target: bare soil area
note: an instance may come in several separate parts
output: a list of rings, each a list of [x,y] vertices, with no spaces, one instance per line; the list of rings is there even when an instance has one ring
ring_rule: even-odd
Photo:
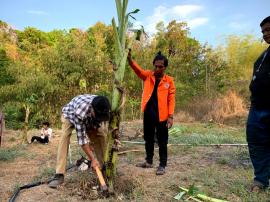
[[[230,201],[245,201],[244,197],[248,197],[248,193],[244,189],[252,178],[252,168],[240,159],[242,149],[211,147],[169,147],[169,157],[165,175],[161,176],[156,176],[155,172],[158,165],[158,149],[155,150],[155,167],[150,169],[137,168],[135,164],[144,160],[144,145],[123,145],[122,150],[143,150],[140,152],[130,152],[125,154],[119,155],[119,161],[117,171],[117,176],[115,186],[115,194],[108,198],[103,197],[96,189],[92,188],[97,185],[97,180],[94,173],[90,170],[86,171],[71,171],[67,173],[64,185],[56,189],[51,189],[45,184],[28,189],[22,190],[15,201],[49,201],[88,201],[92,200],[101,201],[176,201],[172,198],[179,192],[179,186],[188,187],[193,184],[209,196]],[[0,161],[0,201],[8,201],[14,192],[16,187],[24,185],[42,179],[47,179],[53,175],[52,171],[55,165],[57,146],[59,138],[59,130],[55,130],[55,135],[51,142],[47,145],[43,145],[36,143],[21,147],[22,153],[13,160],[7,161]],[[13,131],[9,130],[5,132],[2,147],[7,149],[14,147],[20,144],[19,131]],[[126,124],[123,139],[130,139],[137,135],[140,122],[135,122]],[[251,201],[255,200],[266,201],[269,196],[268,192],[261,196],[251,197]],[[29,137],[39,131],[30,131]],[[72,148],[80,147],[73,143]]]

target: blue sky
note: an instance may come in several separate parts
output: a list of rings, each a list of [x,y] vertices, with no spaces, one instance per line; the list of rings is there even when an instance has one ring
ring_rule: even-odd
[[[270,0],[224,0],[222,1],[216,0],[129,0],[128,10],[131,11],[139,7],[140,12],[135,15],[137,19],[136,24],[142,24],[148,33],[154,33],[156,23],[163,20],[166,24],[174,19],[178,21],[186,21],[190,28],[191,36],[203,43],[207,42],[214,46],[220,43],[227,35],[234,34],[240,35],[245,34],[252,34],[259,38],[261,37],[259,24],[263,18],[270,15]],[[80,28],[84,30],[93,25],[99,21],[103,22],[107,25],[111,23],[112,16],[116,16],[115,0],[0,0],[0,20],[5,21],[13,27],[22,31],[25,27],[32,26],[44,31],[50,31],[54,29],[61,29]]]

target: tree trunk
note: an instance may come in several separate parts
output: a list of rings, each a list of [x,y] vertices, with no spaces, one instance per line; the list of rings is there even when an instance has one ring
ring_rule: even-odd
[[[25,110],[25,118],[22,137],[22,142],[23,144],[28,143],[27,135],[28,133],[28,127],[30,126],[28,126],[30,111],[30,107],[27,105],[24,106]]]

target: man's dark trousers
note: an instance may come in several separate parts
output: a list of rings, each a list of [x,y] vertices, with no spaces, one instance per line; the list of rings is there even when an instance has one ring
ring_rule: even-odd
[[[165,167],[166,167],[167,163],[167,154],[168,134],[167,121],[163,121],[161,122],[153,120],[153,118],[150,113],[145,112],[144,115],[144,125],[143,123],[144,129],[144,137],[145,143],[146,157],[146,161],[151,164],[153,163],[154,149],[155,137],[155,133],[158,141],[159,148],[160,166]]]
[[[254,181],[260,183],[265,187],[269,187],[270,169],[270,110],[258,109],[252,106],[249,112],[246,131],[247,137],[248,146],[251,160],[254,168],[254,172],[255,176]]]

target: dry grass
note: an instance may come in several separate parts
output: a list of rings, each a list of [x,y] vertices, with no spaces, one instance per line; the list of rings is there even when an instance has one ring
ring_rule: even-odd
[[[232,119],[238,119],[247,115],[247,108],[242,98],[233,91],[228,91],[224,96],[213,99],[206,99],[201,97],[196,99],[192,100],[186,108],[184,113],[180,111],[181,115],[176,114],[178,118],[184,122],[189,122],[192,120],[208,122],[225,123]]]
[[[212,106],[211,111],[204,116],[202,120],[212,120],[219,123],[223,123],[226,119],[229,119],[233,117],[237,117],[246,116],[247,112],[246,107],[243,101],[235,92],[231,91],[229,91],[224,97],[218,98],[212,103]]]
[[[155,151],[154,162],[154,168],[148,169],[139,168],[135,166],[136,163],[144,160],[144,152],[136,153],[129,153],[126,155],[119,155],[119,160],[117,170],[118,172],[115,185],[115,194],[107,199],[92,187],[97,186],[97,179],[94,173],[89,171],[84,172],[74,171],[68,173],[64,184],[57,189],[50,189],[47,185],[43,185],[22,191],[16,201],[77,201],[97,201],[101,202],[120,201],[176,201],[172,198],[179,193],[178,185],[186,188],[193,184],[202,192],[212,197],[234,201],[258,201],[265,202],[269,201],[270,195],[270,191],[256,194],[250,194],[245,190],[253,178],[253,170],[249,160],[248,152],[247,148],[211,147],[194,147],[188,146],[184,147],[169,147],[169,157],[165,175],[156,177],[155,173],[158,162],[158,151]],[[43,175],[50,176],[54,168],[59,137],[56,135],[49,145],[34,144],[26,146],[25,151],[32,154],[31,157],[24,155],[16,157],[14,161],[0,162],[0,201],[8,201],[14,190],[15,186],[27,184],[33,181],[37,176]],[[221,128],[214,124],[203,124],[198,128],[198,123],[190,123],[186,124],[182,124],[185,128],[179,136],[186,135],[190,140],[192,134],[199,131],[202,136],[211,133],[216,133],[218,137],[228,133],[234,137],[236,131],[231,128]],[[4,143],[6,149],[18,142],[17,138],[9,143],[9,139],[16,136],[16,133],[9,131],[9,137],[5,136]],[[127,140],[128,135],[135,134],[138,123],[134,123],[129,122],[125,132],[129,132],[125,137]],[[128,149],[143,149],[143,145],[124,145]],[[73,153],[76,150],[74,145]]]
[[[189,112],[185,111],[181,111],[177,112],[174,116],[174,120],[177,122],[181,122],[190,123],[195,121],[195,119]]]

